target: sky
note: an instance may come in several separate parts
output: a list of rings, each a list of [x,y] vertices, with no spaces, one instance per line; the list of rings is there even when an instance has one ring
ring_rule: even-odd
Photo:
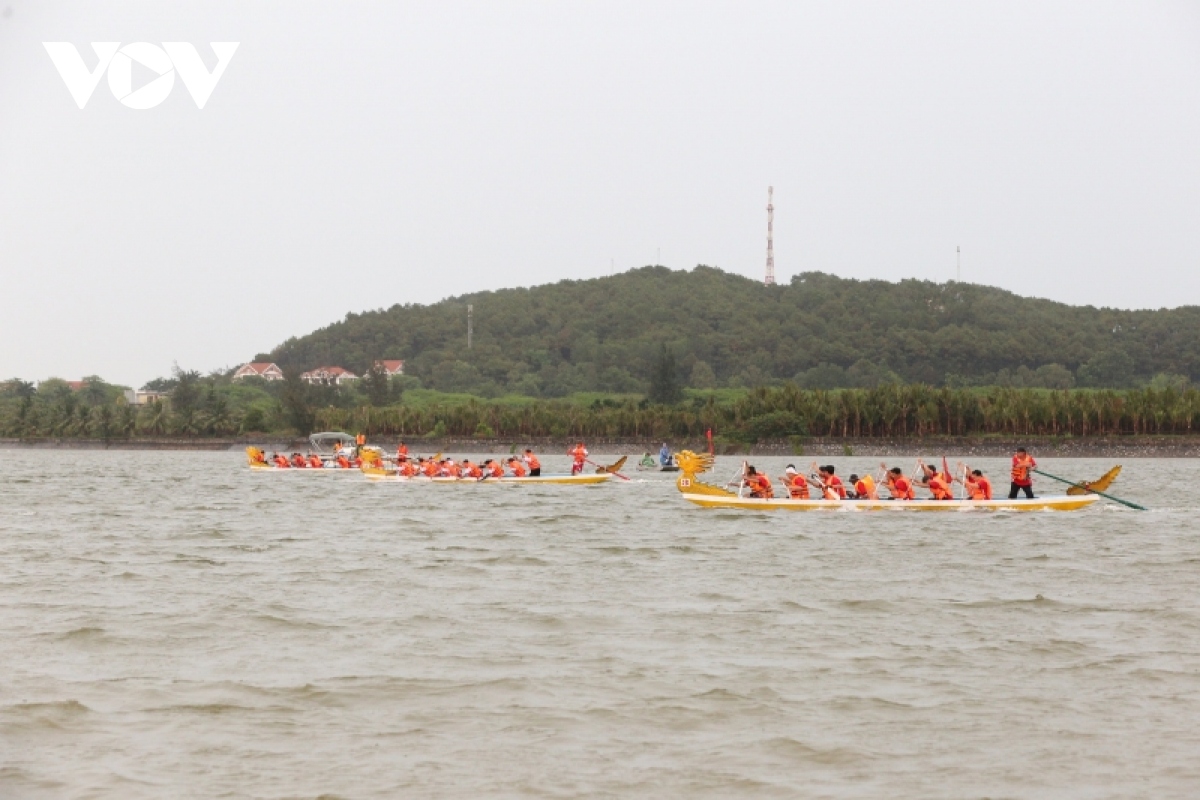
[[[135,387],[178,366],[205,371],[227,367],[356,312],[488,289],[597,277],[657,262],[677,270],[706,264],[759,279],[764,274],[767,185],[774,185],[776,273],[780,282],[811,270],[858,278],[954,280],[959,246],[963,280],[1078,304],[1150,309],[1200,303],[1200,4],[1193,2],[653,2],[281,2],[0,2],[0,379],[99,376]],[[72,42],[89,71],[99,63],[90,42],[192,42],[208,71],[218,63],[210,42],[239,43],[202,110],[178,76],[167,99],[147,110],[125,107],[104,78],[80,110],[42,42]],[[134,62],[132,90],[158,75]]]

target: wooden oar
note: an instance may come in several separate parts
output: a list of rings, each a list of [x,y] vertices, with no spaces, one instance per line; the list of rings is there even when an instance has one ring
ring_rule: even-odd
[[[631,479],[616,471],[608,472],[607,468],[595,462],[588,459],[585,459],[586,462],[594,466],[603,468],[606,473],[615,475],[623,479],[623,480],[630,481]]]
[[[1146,511],[1150,509],[1148,509],[1140,505],[1121,499],[1109,494],[1086,487],[1074,482],[1045,472],[1035,468],[1031,468],[1031,471],[1038,474],[1084,490],[1089,493],[1093,493],[1134,509]]]

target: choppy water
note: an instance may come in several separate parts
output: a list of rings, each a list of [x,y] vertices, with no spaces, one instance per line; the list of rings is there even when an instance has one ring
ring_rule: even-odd
[[[405,796],[908,797],[1194,797],[1200,794],[1200,542],[1194,521],[1200,466],[1191,461],[1133,460],[1114,490],[1168,509],[1145,514],[1103,507],[1076,514],[752,514],[694,509],[679,499],[666,474],[591,488],[369,484],[355,475],[250,475],[238,454],[0,452],[0,798],[385,798]],[[1107,462],[1045,462],[1051,471],[1096,478]],[[843,473],[878,459],[837,459]],[[774,475],[786,459],[760,459]]]

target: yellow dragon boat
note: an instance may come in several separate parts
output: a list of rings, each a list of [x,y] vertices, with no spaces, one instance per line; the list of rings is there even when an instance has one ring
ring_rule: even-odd
[[[1028,511],[1073,511],[1088,507],[1100,498],[1094,494],[1064,495],[1014,499],[970,500],[935,500],[931,499],[905,500],[846,500],[774,498],[754,498],[700,481],[697,476],[712,469],[714,457],[685,450],[676,455],[681,470],[676,485],[685,500],[706,508],[729,508],[760,511],[819,511],[990,511],[1005,510]]]

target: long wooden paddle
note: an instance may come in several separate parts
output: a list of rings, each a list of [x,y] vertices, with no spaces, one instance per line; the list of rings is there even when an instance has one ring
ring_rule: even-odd
[[[1074,482],[1045,472],[1035,468],[1031,468],[1031,471],[1038,474],[1084,490],[1089,493],[1093,493],[1111,500],[1118,503],[1137,510],[1148,511],[1149,509],[1135,503],[1121,499],[1107,493],[1086,487]]]
[[[612,474],[623,479],[623,480],[630,481],[631,479],[618,472],[609,470],[608,468],[589,459],[585,459],[585,462],[602,469],[604,473]]]

